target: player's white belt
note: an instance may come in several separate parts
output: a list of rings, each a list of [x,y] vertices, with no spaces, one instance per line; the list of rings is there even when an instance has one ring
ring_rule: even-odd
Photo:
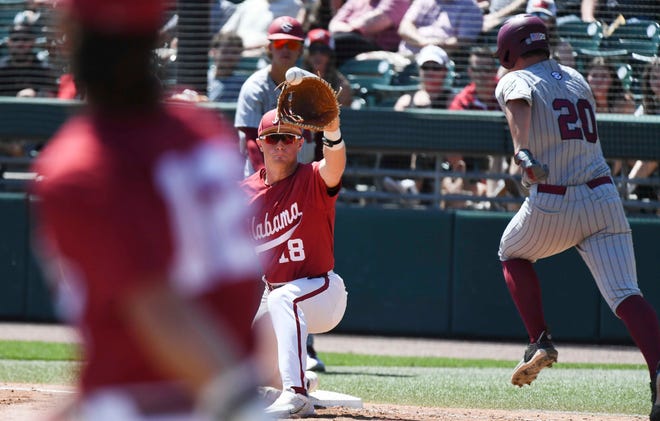
[[[545,184],[538,184],[537,189],[537,193],[545,193],[559,195],[565,195],[568,186]],[[585,183],[589,188],[593,189],[601,185],[606,184],[613,184],[611,177],[607,176],[603,176],[591,180]]]

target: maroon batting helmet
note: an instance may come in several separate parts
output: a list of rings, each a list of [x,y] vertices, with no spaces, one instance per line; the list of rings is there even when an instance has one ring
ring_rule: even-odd
[[[508,19],[499,30],[497,40],[497,49],[496,54],[502,66],[508,69],[512,68],[518,58],[525,53],[536,50],[543,50],[549,53],[549,47],[547,29],[543,21],[538,17],[528,14],[519,14]]]

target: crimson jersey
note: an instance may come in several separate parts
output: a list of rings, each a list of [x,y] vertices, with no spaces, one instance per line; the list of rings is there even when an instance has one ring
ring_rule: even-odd
[[[33,187],[39,199],[37,203],[40,251],[47,270],[58,276],[54,285],[59,302],[82,333],[86,363],[81,377],[83,394],[102,387],[124,384],[167,381],[167,375],[159,372],[131,333],[131,325],[122,318],[121,304],[124,296],[153,282],[170,282],[176,290],[209,308],[213,317],[231,329],[239,349],[247,355],[252,349],[251,321],[258,304],[259,275],[254,272],[254,247],[243,224],[247,207],[243,193],[237,186],[242,170],[242,159],[237,155],[234,129],[211,112],[188,106],[171,104],[152,114],[113,119],[101,116],[82,115],[69,120],[50,141],[37,160],[34,170],[44,178]]]
[[[273,283],[287,282],[300,278],[320,275],[334,269],[334,236],[335,204],[339,187],[329,190],[319,173],[319,161],[308,164],[300,164],[292,175],[270,186],[264,182],[265,168],[242,181],[242,186],[249,196],[251,209],[250,229],[268,282]]]

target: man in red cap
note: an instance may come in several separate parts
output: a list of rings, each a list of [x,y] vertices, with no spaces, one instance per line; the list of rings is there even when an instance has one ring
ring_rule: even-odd
[[[174,419],[181,421],[261,419],[264,409],[255,403],[257,378],[253,371],[254,344],[251,323],[258,306],[259,280],[253,269],[253,244],[243,223],[247,210],[238,185],[243,164],[235,149],[236,135],[230,124],[218,119],[217,114],[185,104],[163,104],[151,57],[161,22],[162,0],[70,0],[64,8],[66,36],[71,52],[73,74],[87,101],[84,111],[67,122],[44,148],[33,169],[40,176],[31,191],[40,199],[36,203],[38,253],[53,282],[53,292],[63,318],[80,329],[83,359],[77,402],[61,418],[98,421]]]
[[[264,396],[276,398],[266,409],[266,413],[278,418],[298,417],[313,414],[314,408],[308,396],[314,389],[317,378],[314,373],[306,370],[307,351],[303,346],[309,333],[322,333],[330,331],[341,321],[346,308],[347,296],[343,280],[334,270],[334,236],[335,206],[346,162],[346,151],[337,119],[324,128],[323,160],[305,164],[299,163],[297,156],[303,142],[301,128],[278,120],[276,108],[264,113],[259,125],[257,143],[264,156],[265,166],[242,182],[242,186],[248,195],[253,217],[249,222],[259,259],[264,271],[265,291],[254,324],[264,345],[266,375],[271,380]]]
[[[258,70],[246,80],[241,89],[237,103],[234,124],[238,130],[241,141],[241,150],[247,156],[246,169],[246,176],[263,167],[263,155],[256,144],[257,130],[261,118],[267,111],[276,107],[280,91],[277,87],[285,80],[285,74],[288,69],[294,66],[303,53],[304,32],[299,21],[289,16],[283,16],[273,20],[268,29],[268,40],[267,53],[270,60],[270,65]]]

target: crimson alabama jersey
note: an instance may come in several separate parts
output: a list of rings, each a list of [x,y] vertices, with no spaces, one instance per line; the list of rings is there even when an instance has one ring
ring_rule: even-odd
[[[206,304],[216,319],[231,329],[238,348],[248,355],[252,349],[251,321],[258,304],[259,276],[254,269],[254,246],[244,225],[247,204],[243,192],[236,186],[241,177],[242,159],[237,156],[235,130],[211,112],[188,106],[171,104],[149,115],[115,117],[82,115],[69,120],[49,142],[33,167],[42,180],[35,183],[33,192],[37,194],[38,238],[42,260],[53,276],[60,306],[82,333],[85,362],[81,378],[83,394],[99,388],[127,384],[168,382],[167,374],[158,371],[149,355],[145,354],[131,331],[131,326],[122,316],[121,303],[132,291],[156,282],[170,282],[177,292]]]
[[[270,186],[264,182],[265,168],[242,181],[242,186],[249,196],[252,216],[249,223],[253,238],[256,243],[256,250],[262,264],[267,281],[271,283],[282,283],[305,277],[317,276],[334,269],[334,235],[335,205],[339,186],[329,191],[319,172],[319,161],[308,164],[300,164],[292,175]]]

